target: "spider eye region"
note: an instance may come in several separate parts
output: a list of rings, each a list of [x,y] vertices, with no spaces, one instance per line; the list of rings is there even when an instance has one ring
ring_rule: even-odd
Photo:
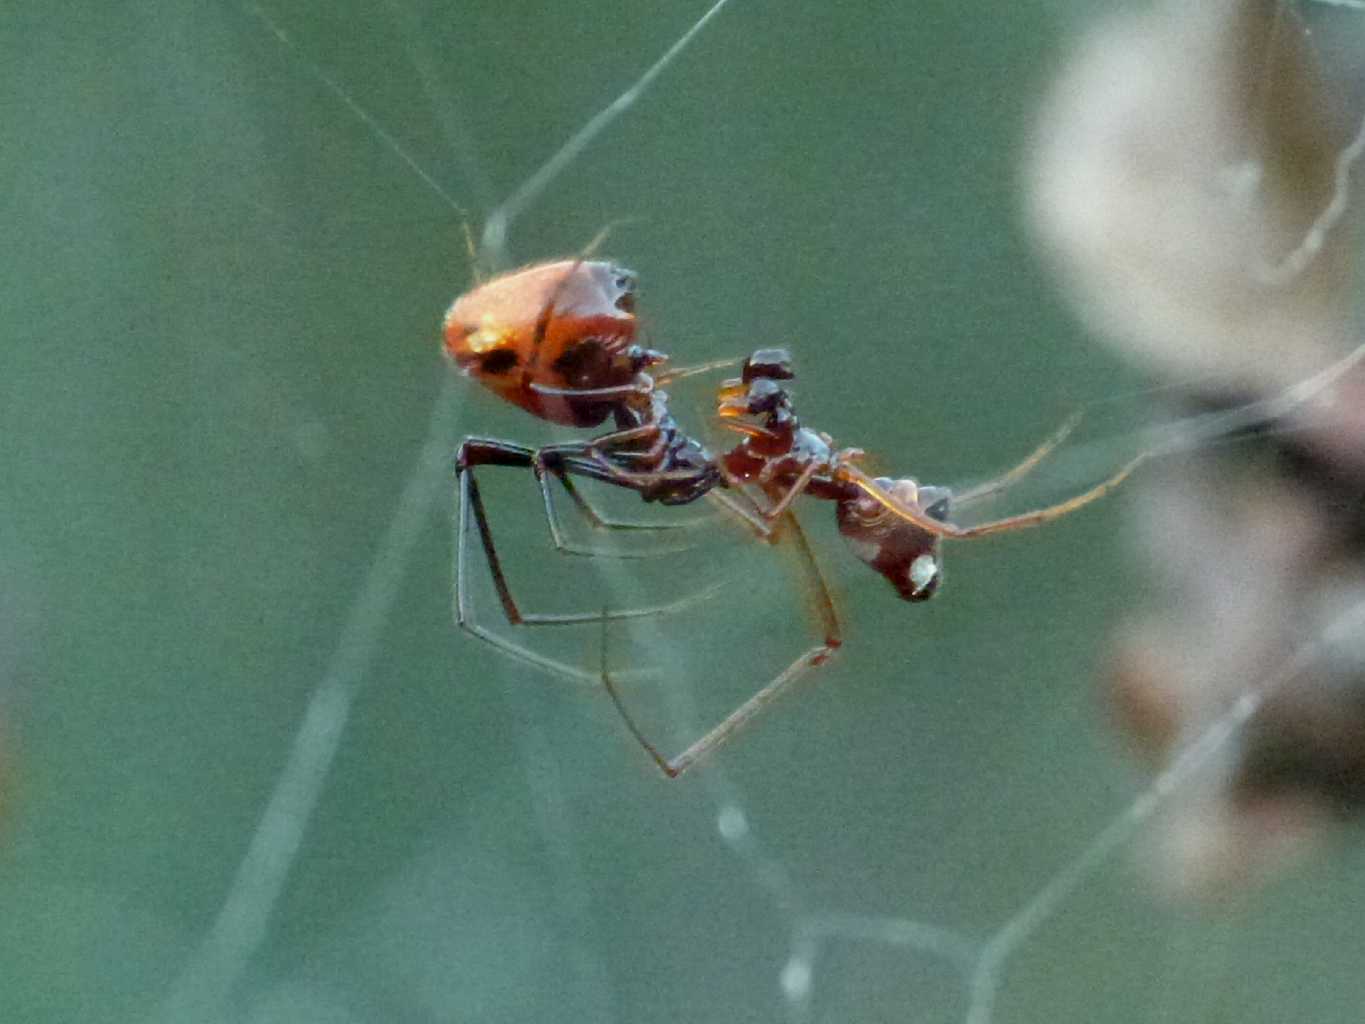
[[[476,327],[466,329],[462,344],[471,354],[482,355],[504,349],[512,342],[515,331],[507,328],[493,315],[485,314]]]
[[[485,314],[472,324],[454,316],[453,308],[444,325],[445,346],[447,353],[464,373],[476,376],[485,373],[499,374],[504,372],[517,362],[517,331],[492,314]]]
[[[493,350],[484,355],[479,365],[479,373],[490,375],[498,375],[505,374],[519,365],[519,359],[515,350],[509,347],[501,347]]]

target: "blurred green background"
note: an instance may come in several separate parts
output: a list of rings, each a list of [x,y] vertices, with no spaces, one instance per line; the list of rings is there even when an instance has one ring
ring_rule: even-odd
[[[311,69],[320,66],[478,223],[687,28],[703,4],[268,2],[264,9],[295,43],[288,49],[249,8],[224,3],[11,5],[0,37],[1,171],[6,232],[0,384],[0,704],[6,785],[0,825],[0,1021],[412,1021],[962,1021],[969,995],[954,966],[902,944],[836,939],[821,948],[807,1005],[788,1005],[779,983],[804,913],[885,914],[986,938],[1132,801],[1143,780],[1105,723],[1092,681],[1112,619],[1143,593],[1117,539],[1123,496],[1051,529],[949,549],[948,583],[934,604],[909,608],[839,548],[826,507],[806,516],[848,622],[845,652],[697,775],[666,783],[635,748],[606,700],[497,656],[450,624],[450,465],[432,461],[407,502],[415,531],[382,580],[399,584],[368,661],[348,623],[419,459],[447,372],[436,341],[443,309],[472,279],[458,216]],[[959,483],[1008,466],[1074,409],[1141,386],[1072,323],[1018,226],[1019,151],[1042,88],[1090,4],[875,3],[842,7],[735,0],[633,110],[606,131],[510,229],[514,262],[571,254],[616,222],[605,251],[638,271],[650,341],[689,362],[785,343],[797,354],[807,420],[925,480]],[[1154,902],[1125,850],[1094,875],[1010,960],[995,1005],[996,1021],[1348,1021],[1360,1015],[1359,855],[1340,856],[1230,907],[1191,913]],[[244,953],[203,945],[283,770],[320,679],[358,653],[331,762],[278,901]],[[529,487],[499,503],[498,534],[569,600],[596,609],[603,581],[552,556]],[[702,622],[635,635],[701,693],[734,673],[734,626]],[[471,431],[533,442],[552,435],[528,417],[457,381],[441,451]],[[760,630],[794,615],[788,578],[757,570],[729,593],[724,618]],[[716,829],[727,800],[743,808],[768,865],[737,854]],[[240,963],[198,992],[195,971],[211,953]]]

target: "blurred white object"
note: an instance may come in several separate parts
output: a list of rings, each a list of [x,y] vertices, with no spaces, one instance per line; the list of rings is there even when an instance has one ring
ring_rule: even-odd
[[[1263,393],[1307,377],[1354,347],[1352,277],[1359,212],[1344,201],[1361,128],[1315,62],[1307,33],[1288,5],[1272,0],[1203,0],[1167,3],[1105,22],[1082,41],[1060,76],[1037,124],[1027,171],[1028,213],[1034,230],[1080,313],[1097,336],[1147,370],[1182,379],[1215,377],[1221,391]]]
[[[1091,32],[1062,71],[1039,121],[1027,170],[1028,211],[1034,231],[1080,314],[1097,338],[1148,371],[1197,391],[1202,403],[1220,406],[1258,401],[1304,381],[1356,348],[1354,277],[1360,215],[1350,179],[1365,146],[1365,127],[1347,84],[1362,79],[1361,47],[1328,74],[1293,6],[1270,0],[1169,2],[1112,19]],[[1198,741],[1239,701],[1254,697],[1257,711],[1199,780],[1186,785],[1151,836],[1151,871],[1169,893],[1206,895],[1265,876],[1319,844],[1334,823],[1365,808],[1365,656],[1329,656],[1325,626],[1365,599],[1365,379],[1355,371],[1304,403],[1249,432],[1252,441],[1172,458],[1135,481],[1134,538],[1158,586],[1159,604],[1124,624],[1109,672],[1110,698],[1123,728],[1158,768]],[[1311,664],[1280,679],[1276,674],[1294,651],[1320,651]]]

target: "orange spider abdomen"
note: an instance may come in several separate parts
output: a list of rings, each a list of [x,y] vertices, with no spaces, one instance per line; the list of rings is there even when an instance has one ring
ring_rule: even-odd
[[[559,424],[584,427],[599,425],[610,413],[611,402],[557,393],[619,387],[630,383],[639,368],[627,352],[635,340],[634,274],[606,261],[566,260],[532,266],[491,279],[457,299],[446,314],[443,331],[445,351],[461,370],[501,397],[541,418]]]

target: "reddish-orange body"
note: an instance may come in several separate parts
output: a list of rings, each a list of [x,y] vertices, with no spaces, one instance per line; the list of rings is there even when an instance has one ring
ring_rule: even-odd
[[[565,260],[535,265],[490,280],[457,299],[446,314],[443,330],[445,350],[461,370],[506,400],[543,419],[566,426],[591,427],[601,423],[611,414],[614,400],[585,393],[629,386],[641,366],[630,350],[635,338],[635,277],[631,272],[605,261]]]

